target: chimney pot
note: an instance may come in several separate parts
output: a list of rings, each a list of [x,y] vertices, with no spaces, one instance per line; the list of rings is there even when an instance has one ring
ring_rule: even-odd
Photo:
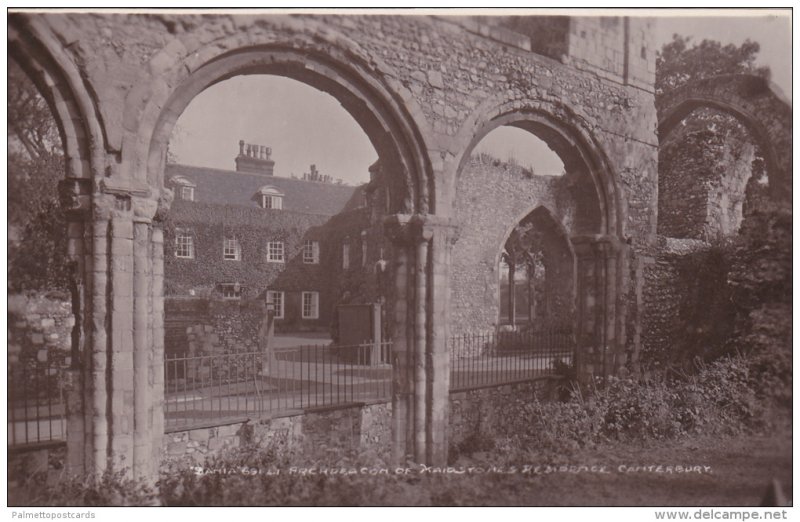
[[[236,171],[269,176],[273,176],[274,168],[274,162],[270,157],[272,148],[262,145],[247,143],[243,140],[239,140],[239,154],[235,159]]]

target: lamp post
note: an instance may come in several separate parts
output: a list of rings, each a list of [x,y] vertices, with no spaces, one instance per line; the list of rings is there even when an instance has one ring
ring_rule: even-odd
[[[274,335],[274,324],[275,306],[273,302],[267,297],[265,309],[265,315],[260,334],[260,342],[262,345],[262,367],[261,372],[263,376],[269,376],[269,370],[273,365],[274,352],[272,348],[272,342]]]
[[[383,257],[383,247],[380,250],[380,258],[375,265],[377,302],[373,304],[372,315],[372,330],[373,343],[370,364],[373,366],[383,363],[383,358],[381,357],[382,339],[382,312],[384,301],[383,288],[385,280],[385,275],[388,263]]]

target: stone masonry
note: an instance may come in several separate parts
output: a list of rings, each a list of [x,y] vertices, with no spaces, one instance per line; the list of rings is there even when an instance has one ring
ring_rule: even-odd
[[[447,457],[449,357],[444,343],[449,333],[451,268],[460,228],[457,218],[458,180],[476,144],[496,126],[515,125],[539,136],[562,158],[578,206],[570,238],[576,257],[577,364],[580,378],[616,371],[638,343],[633,326],[639,323],[636,284],[641,274],[629,261],[655,244],[657,192],[657,119],[653,90],[655,59],[648,19],[572,17],[558,22],[562,33],[550,35],[557,58],[536,53],[542,43],[501,23],[499,29],[480,17],[295,15],[161,14],[137,15],[50,12],[10,14],[8,25],[9,56],[21,65],[53,108],[64,138],[67,172],[59,190],[68,220],[68,253],[74,264],[73,296],[79,328],[72,347],[80,359],[69,397],[67,463],[73,473],[129,468],[134,477],[153,478],[160,457],[163,434],[164,265],[163,220],[168,215],[173,193],[163,184],[167,144],[177,118],[195,96],[213,83],[242,73],[276,74],[298,80],[333,95],[360,125],[373,144],[392,186],[384,230],[395,246],[389,265],[393,277],[394,377],[391,426],[393,458],[441,465]],[[786,155],[768,155],[768,166],[786,167]],[[673,99],[678,115],[691,96]],[[778,133],[785,120],[777,120],[765,129]]]

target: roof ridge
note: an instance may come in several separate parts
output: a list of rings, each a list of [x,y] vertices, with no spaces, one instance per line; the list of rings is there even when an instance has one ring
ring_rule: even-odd
[[[356,185],[328,183],[298,178],[273,175],[269,176],[262,174],[221,169],[213,167],[190,165],[179,163],[167,163],[165,171],[170,168],[189,169],[199,169],[214,173],[250,176],[254,178],[265,179],[271,180],[276,179],[283,181],[295,182],[312,184],[320,186],[341,188],[354,190],[368,183],[366,181]]]

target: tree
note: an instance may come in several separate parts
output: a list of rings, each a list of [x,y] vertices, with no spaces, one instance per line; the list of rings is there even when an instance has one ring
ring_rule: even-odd
[[[755,61],[760,48],[759,44],[748,39],[739,47],[729,44],[724,46],[719,42],[705,39],[691,47],[687,47],[692,37],[685,37],[675,34],[672,41],[664,45],[656,57],[656,79],[655,84],[657,96],[692,81],[710,77],[731,74],[751,74],[770,79],[770,69],[765,66],[757,67]]]
[[[656,76],[655,87],[657,96],[693,81],[716,76],[735,74],[750,74],[769,79],[771,74],[769,67],[755,65],[760,45],[748,39],[738,46],[732,44],[724,45],[717,41],[705,39],[689,47],[692,38],[675,34],[672,41],[664,45],[656,56]],[[758,144],[743,125],[731,114],[710,108],[699,108],[689,114],[667,140],[660,144],[660,163],[669,163],[663,154],[670,148],[686,152],[686,142],[691,134],[702,134],[722,142],[737,143],[749,142],[755,146],[755,154],[751,169],[751,174],[746,190],[744,210],[745,215],[753,211],[754,207],[763,203],[767,194],[765,160]],[[694,155],[699,158],[703,156],[703,152],[698,150]]]
[[[8,106],[8,153],[7,157],[9,240],[8,288],[13,291],[65,289],[67,282],[67,271],[65,235],[65,220],[57,199],[57,182],[64,177],[65,168],[62,143],[56,122],[46,102],[25,73],[13,60],[9,60],[7,72]]]

